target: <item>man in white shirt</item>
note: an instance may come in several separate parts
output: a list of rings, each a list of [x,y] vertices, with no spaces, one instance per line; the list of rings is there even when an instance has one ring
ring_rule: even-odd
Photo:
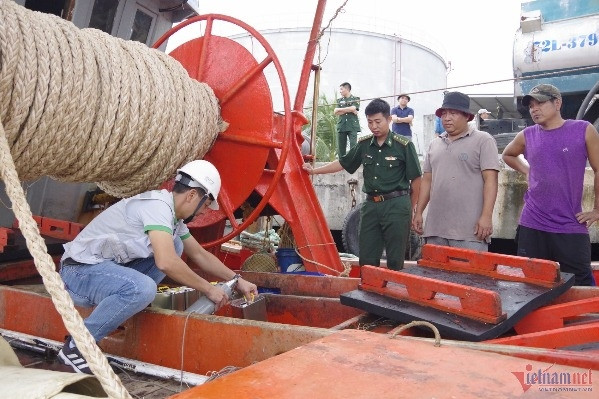
[[[196,160],[185,165],[178,171],[172,193],[166,190],[152,190],[120,201],[107,209],[90,222],[73,241],[64,245],[65,252],[62,258],[60,274],[71,297],[77,306],[96,307],[84,322],[97,343],[128,319],[148,306],[155,298],[158,283],[166,276],[205,295],[219,307],[227,303],[229,298],[223,289],[210,283],[194,272],[181,258],[182,253],[209,275],[225,280],[237,279],[236,289],[245,296],[257,295],[257,286],[241,278],[198,243],[185,225],[208,207],[218,209],[217,199],[221,184],[220,175],[212,164],[203,160]],[[59,353],[59,360],[78,372],[92,374],[72,339],[68,337],[63,348]]]

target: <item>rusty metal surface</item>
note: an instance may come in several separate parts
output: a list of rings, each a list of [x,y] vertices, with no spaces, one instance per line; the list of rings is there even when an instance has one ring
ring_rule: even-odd
[[[199,374],[203,374],[229,366],[244,367],[271,357],[332,333],[326,329],[302,326],[295,326],[206,315],[190,315],[177,311],[148,308],[127,321],[115,332],[100,342],[100,347],[108,353],[179,370],[183,362],[183,370]],[[22,289],[0,286],[0,327],[5,329],[59,341],[63,341],[67,332],[49,297],[43,294],[33,293]],[[84,318],[89,313],[89,309],[79,309]]]
[[[574,301],[584,299],[599,297],[599,287],[581,286],[573,286],[568,290],[561,295],[554,299],[550,304],[556,304]]]
[[[296,326],[302,326],[324,328],[331,328],[356,316],[364,312],[341,304],[338,298],[329,298],[273,294],[261,294],[264,298],[266,314],[266,320],[270,323],[286,324]],[[215,314],[221,316],[243,318],[239,314],[238,310],[233,308],[230,304],[219,309]]]
[[[338,299],[334,298],[328,298],[282,295],[265,295],[267,300],[267,313],[268,321],[276,323],[281,323],[302,326],[311,326],[323,328],[331,328],[345,321],[363,313],[362,311],[348,306],[342,305]]]
[[[420,305],[387,297],[377,294],[356,290],[341,296],[341,303],[351,306],[392,319],[406,323],[416,320],[424,320],[433,323],[440,331],[443,337],[471,341],[481,341],[495,338],[512,328],[520,319],[533,310],[548,303],[556,297],[563,293],[574,284],[574,275],[567,273],[561,273],[562,283],[553,289],[520,282],[497,280],[487,276],[455,272],[423,267],[414,267],[402,271],[409,274],[472,286],[496,292],[500,295],[503,310],[507,315],[507,319],[501,323],[493,324],[481,322]]]
[[[526,375],[528,366],[533,370],[544,370],[553,367],[552,371],[567,373],[586,373],[589,378],[589,370],[522,359],[474,350],[445,346],[436,347],[432,343],[401,339],[390,339],[385,335],[356,331],[342,331],[207,383],[172,397],[177,399],[194,398],[242,398],[281,399],[309,398],[316,399],[376,398],[500,398],[525,396],[533,398],[557,397],[562,398],[581,397],[581,392],[540,392],[537,384],[526,388],[526,379],[522,384],[518,377]],[[599,388],[597,379],[586,385],[595,391]]]

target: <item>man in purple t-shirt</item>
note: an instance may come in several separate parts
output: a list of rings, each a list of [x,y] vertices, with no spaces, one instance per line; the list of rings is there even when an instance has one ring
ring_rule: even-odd
[[[503,152],[503,159],[507,165],[527,176],[528,185],[517,233],[518,255],[522,256],[559,261],[561,271],[575,274],[575,285],[596,285],[590,265],[591,259],[591,248],[588,228],[599,219],[599,134],[592,124],[579,120],[564,120],[561,115],[562,98],[558,88],[548,84],[540,84],[532,89],[522,100],[522,104],[528,108],[535,125],[528,127],[518,134]],[[582,212],[583,183],[587,159],[594,172],[594,206],[591,211]],[[523,153],[528,165],[518,158]]]

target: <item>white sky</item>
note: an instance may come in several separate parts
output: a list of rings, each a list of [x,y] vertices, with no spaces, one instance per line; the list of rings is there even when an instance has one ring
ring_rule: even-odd
[[[512,78],[512,49],[515,33],[519,26],[521,0],[349,0],[344,10],[332,23],[333,27],[353,28],[363,30],[381,31],[388,34],[394,33],[432,48],[451,63],[451,71],[448,75],[448,86],[468,85]],[[259,30],[286,27],[311,26],[317,0],[196,0],[201,14],[216,13],[232,16],[245,22]],[[510,81],[504,83],[465,87],[458,90],[471,94],[513,94],[513,85]],[[345,0],[328,0],[323,21],[324,27]]]

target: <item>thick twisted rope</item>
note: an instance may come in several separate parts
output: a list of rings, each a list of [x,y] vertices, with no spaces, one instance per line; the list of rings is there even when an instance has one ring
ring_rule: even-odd
[[[93,338],[84,325],[82,320],[65,288],[59,275],[54,269],[54,263],[47,251],[45,243],[33,218],[23,190],[20,184],[10,152],[9,146],[1,124],[0,125],[0,176],[5,183],[7,193],[13,204],[13,210],[20,224],[20,228],[26,240],[28,250],[32,254],[36,268],[39,272],[57,310],[61,316],[67,330],[71,333],[78,347],[88,362],[90,368],[99,380],[107,394],[112,398],[131,398],[118,377],[111,368],[106,358],[96,344]]]
[[[220,119],[218,101],[209,86],[190,79],[178,61],[138,43],[120,40],[93,29],[79,30],[70,23],[54,16],[29,11],[8,0],[0,0],[0,174],[37,269],[65,325],[109,396],[116,398],[130,398],[82,321],[63,285],[32,216],[19,180],[31,180],[47,174],[63,181],[78,182],[96,181],[106,192],[119,197],[131,195],[154,188],[174,175],[176,169],[185,163],[203,157],[226,124]]]
[[[393,339],[403,331],[412,327],[419,326],[424,326],[430,328],[433,332],[435,336],[435,346],[438,347],[440,346],[441,336],[440,338],[440,333],[437,327],[431,323],[426,321],[413,321],[409,323],[402,326],[395,331],[389,338]]]
[[[209,86],[189,78],[185,69],[173,58],[137,42],[118,39],[94,29],[80,30],[70,23],[52,15],[32,12],[6,0],[0,0],[0,19],[0,115],[20,180],[31,180],[47,174],[63,181],[76,182],[97,181],[100,187],[114,196],[124,197],[155,188],[174,175],[176,169],[187,162],[203,158],[224,126],[220,119],[218,101]]]

